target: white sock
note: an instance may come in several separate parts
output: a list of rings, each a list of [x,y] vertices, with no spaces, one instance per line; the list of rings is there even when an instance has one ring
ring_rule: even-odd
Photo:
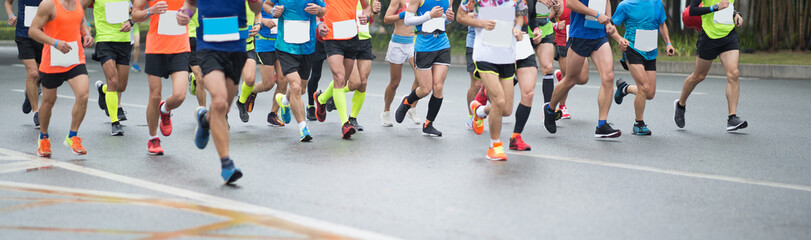
[[[483,118],[487,116],[487,114],[485,112],[485,106],[482,106],[476,109],[476,114],[478,117]]]
[[[161,105],[160,109],[161,113],[166,114],[170,113],[169,112],[168,109],[167,111],[165,107],[166,105],[165,101],[164,104]]]
[[[500,139],[491,139],[491,147],[495,147],[493,146],[497,143],[500,143],[501,142]]]
[[[154,136],[149,136],[149,140],[156,139],[158,139],[158,136],[156,135]]]
[[[307,126],[306,121],[302,121],[298,123],[299,129],[302,130]]]
[[[284,97],[283,97],[281,101],[283,106],[284,104],[285,106],[290,104],[289,99],[288,101],[287,96],[286,96]]]

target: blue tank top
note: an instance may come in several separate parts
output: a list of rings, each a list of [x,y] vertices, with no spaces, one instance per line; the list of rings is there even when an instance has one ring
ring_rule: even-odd
[[[261,26],[262,26],[258,33],[259,34],[266,38],[271,38],[275,39],[276,38],[276,34],[271,34],[271,29],[262,24]],[[276,19],[275,17],[263,10],[261,13],[263,19]],[[263,0],[263,2],[265,1],[269,1],[267,0]]]
[[[198,38],[197,39],[197,46],[198,50],[206,49],[227,52],[246,52],[247,27],[246,8],[245,0],[197,0],[199,26],[197,29]],[[207,33],[205,29],[206,19],[219,18],[224,18],[226,17],[237,17],[237,22],[239,29],[240,39],[231,41],[215,42],[207,42],[205,34]],[[223,33],[223,31],[231,31],[231,29],[225,30],[219,28],[210,30],[213,33]]]
[[[25,19],[25,10],[26,6],[32,7],[36,7],[40,4],[41,0],[19,0],[18,5],[18,9],[16,27],[16,31],[15,35],[19,37],[29,37],[28,34],[29,27],[26,27],[24,23]]]
[[[449,41],[445,33],[437,34],[436,35],[430,34],[426,35],[418,33],[415,43],[415,52],[431,52],[440,50],[450,48]],[[440,6],[445,12],[449,8],[449,4],[448,0],[424,0],[420,6],[417,11],[416,15],[420,16],[424,14],[428,14],[436,6]],[[416,31],[421,33],[422,29],[422,24],[416,26]]]

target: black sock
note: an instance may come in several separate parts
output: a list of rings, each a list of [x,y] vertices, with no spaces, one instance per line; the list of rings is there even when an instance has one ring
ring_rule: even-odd
[[[518,81],[516,77],[514,77],[513,80],[513,84],[515,87],[518,83]]]
[[[519,103],[515,114],[516,122],[515,124],[513,133],[522,133],[525,125],[529,117],[532,108]]]
[[[412,91],[408,96],[406,99],[406,101],[409,105],[414,103],[420,99],[421,98],[417,96],[416,90],[412,90]]]
[[[635,125],[638,126],[642,126],[646,125],[644,121],[645,120],[637,120],[636,122],[635,120]]]
[[[686,106],[682,106],[681,104],[677,102],[676,106],[677,106],[678,109],[685,110]]]
[[[233,166],[233,161],[228,157],[230,156],[227,156],[220,159],[221,161],[221,165],[223,168],[229,166]]]
[[[426,120],[433,122],[437,116],[442,104],[443,98],[436,98],[436,97],[432,95],[429,101],[428,108],[428,110]]]
[[[545,103],[551,101],[552,94],[554,89],[554,85],[553,76],[552,74],[548,74],[543,76],[542,85],[542,89],[544,100]]]
[[[732,114],[728,116],[728,119],[733,119],[731,118],[736,117],[736,114]]]

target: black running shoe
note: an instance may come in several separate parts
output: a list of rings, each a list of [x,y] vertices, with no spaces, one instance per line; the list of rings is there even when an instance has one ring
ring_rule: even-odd
[[[628,84],[621,78],[616,81],[616,84],[617,88],[614,95],[614,99],[615,103],[619,105],[623,102],[623,98],[628,94],[627,91],[623,94],[623,89],[627,88]]]
[[[267,117],[267,121],[269,126],[278,127],[283,127],[285,126],[284,122],[280,120],[276,114],[277,113],[271,112],[270,112]]]
[[[316,110],[314,106],[308,106],[306,112],[306,116],[307,120],[312,121],[316,121],[317,119],[315,115],[315,110]]]
[[[106,95],[104,91],[103,90],[103,85],[104,85],[102,81],[97,81],[95,84],[96,89],[97,87],[98,95],[98,104],[100,108],[100,109],[105,110],[105,114],[108,114],[109,117],[109,114],[106,110],[106,101],[105,97]]]
[[[249,120],[249,115],[246,108],[246,105],[238,100],[236,102],[236,108],[238,109],[239,113],[240,120],[245,123],[247,123]]]
[[[679,101],[677,98],[674,102],[675,113],[674,118],[676,125],[680,128],[684,128],[685,124],[685,112],[686,108],[684,107],[680,107],[679,105]]]
[[[548,109],[549,104],[548,103],[543,105],[542,109],[544,116],[544,125],[547,131],[552,134],[556,133],[556,119],[558,119],[557,115],[560,115],[559,111],[550,113],[547,109]]]
[[[323,93],[319,90],[320,91],[315,92],[313,96],[316,107],[315,116],[316,114],[317,121],[322,122],[324,122],[326,117],[326,113],[324,104],[322,104],[318,101],[318,97]]]
[[[336,110],[338,110],[337,109],[334,102],[333,98],[329,98],[326,102],[325,105],[326,111],[329,112]]]
[[[596,128],[595,135],[596,138],[616,138],[620,136],[621,136],[621,132],[622,131],[613,129],[608,123],[606,123],[601,126]]]
[[[350,124],[354,126],[357,131],[364,131],[363,127],[362,126],[358,124],[357,119],[352,117],[349,117],[348,120]]]
[[[433,122],[426,122],[428,123],[424,123],[422,129],[423,135],[427,136],[438,137],[442,137],[442,132],[438,130],[433,127]]]
[[[38,114],[38,112],[35,112],[33,116],[33,121],[36,127],[39,127],[40,125]]]
[[[408,111],[411,107],[407,104],[406,105],[406,100],[408,96],[404,96],[401,101],[399,106],[398,107],[395,112],[395,119],[397,123],[402,123]]]
[[[126,113],[123,109],[122,107],[119,107],[117,111],[117,116],[118,114],[119,121],[125,121],[127,120]]]
[[[733,116],[728,119],[728,121],[726,131],[734,131],[748,127],[748,123],[747,122],[742,120],[738,117],[737,116]]]
[[[252,112],[254,108],[255,102],[257,95],[256,93],[251,93],[246,100],[245,104],[245,108],[247,112]]]
[[[113,122],[111,125],[112,130],[111,131],[111,135],[114,136],[122,136],[124,135],[123,126],[119,123],[121,122]]]
[[[32,111],[32,107],[30,104],[29,99],[27,95],[27,93],[24,93],[25,98],[22,106],[22,110],[24,114],[27,114],[31,112]]]
[[[342,138],[347,139],[349,139],[356,131],[355,127],[350,123],[349,122],[345,122],[342,126],[341,131],[342,129]]]

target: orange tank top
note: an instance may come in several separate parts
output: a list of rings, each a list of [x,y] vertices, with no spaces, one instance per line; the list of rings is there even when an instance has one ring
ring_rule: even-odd
[[[353,36],[346,37],[353,34],[345,34],[342,32],[336,33],[336,31],[347,31],[335,27],[340,26],[350,27],[355,23],[358,0],[326,0],[326,13],[324,17],[324,22],[329,29],[328,34],[322,38],[325,40],[344,40],[352,38]],[[356,28],[353,32],[357,33],[357,25]],[[351,24],[347,24],[347,22],[352,22]]]
[[[161,1],[165,1],[168,6],[167,12],[163,19],[161,19],[161,15],[156,14],[150,16],[150,27],[147,35],[145,53],[148,54],[174,54],[186,52],[190,52],[190,46],[187,26],[182,26],[187,29],[184,32],[177,35],[170,35],[160,34],[159,31],[160,20],[169,21],[163,24],[174,26],[178,25],[175,17],[167,17],[169,12],[176,12],[182,7],[185,1],[183,0],[150,0],[148,5],[150,7]]]
[[[41,72],[50,74],[59,73],[63,73],[69,71],[74,67],[81,64],[86,64],[84,50],[82,46],[81,29],[82,23],[84,15],[84,11],[79,0],[74,0],[75,4],[74,10],[69,11],[63,7],[59,0],[53,0],[56,13],[54,19],[46,23],[43,27],[43,33],[60,41],[71,42],[76,42],[78,47],[79,63],[67,67],[55,66],[51,66],[51,46],[44,46],[42,52],[42,61],[39,68]]]

